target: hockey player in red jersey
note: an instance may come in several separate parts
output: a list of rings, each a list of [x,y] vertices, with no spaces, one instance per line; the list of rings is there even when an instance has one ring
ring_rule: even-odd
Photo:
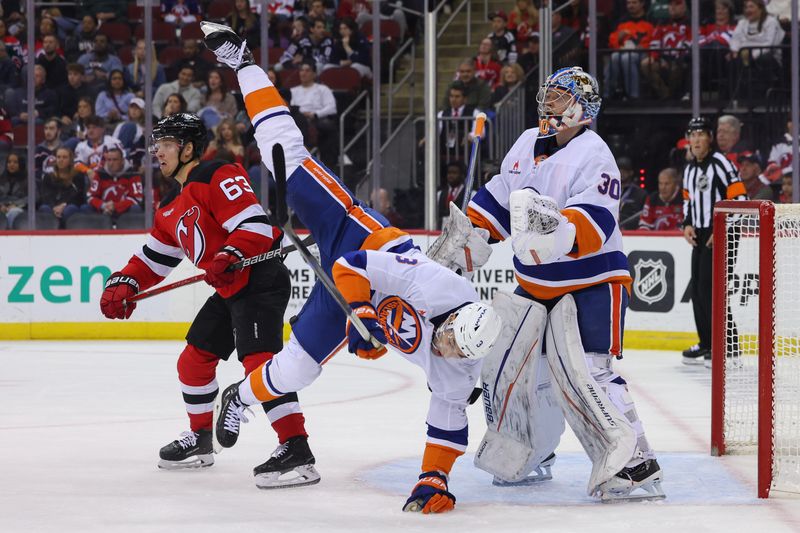
[[[195,318],[186,337],[187,344],[178,360],[178,374],[191,428],[161,449],[159,467],[169,469],[211,466],[213,462],[212,437],[213,402],[219,390],[214,373],[220,360],[227,359],[235,348],[246,373],[258,368],[282,348],[283,317],[290,295],[290,274],[280,259],[269,260],[231,273],[227,268],[241,259],[265,252],[280,245],[281,231],[272,225],[252,190],[245,170],[241,166],[217,160],[200,162],[207,141],[207,130],[198,116],[182,113],[162,118],[153,130],[151,148],[164,175],[175,179],[181,186],[162,201],[155,215],[154,225],[143,248],[135,253],[124,268],[110,276],[99,304],[106,318],[128,319],[137,304],[126,301],[140,291],[158,284],[185,257],[206,272],[205,280],[216,289]],[[278,484],[271,482],[269,487],[318,483],[320,478],[313,466],[315,460],[308,446],[303,416],[295,393],[261,404],[279,438],[279,451],[289,441],[304,467],[303,474]],[[258,487],[263,472],[270,472],[276,459],[275,455],[254,470]]]

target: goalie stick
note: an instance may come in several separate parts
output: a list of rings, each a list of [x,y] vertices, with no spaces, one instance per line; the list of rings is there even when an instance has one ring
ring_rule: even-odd
[[[471,197],[471,192],[476,170],[477,162],[478,149],[483,136],[484,136],[485,124],[487,117],[485,113],[481,112],[477,114],[474,129],[467,176],[464,192],[464,197],[461,208],[462,212],[466,213]]]
[[[274,250],[241,260],[228,267],[227,271],[235,271],[244,269],[246,267],[277,257],[283,257],[296,249],[293,244],[284,248]],[[146,291],[140,293],[126,300],[126,302],[136,302],[171,290],[198,282],[204,279],[205,274],[200,274]],[[310,245],[314,243],[313,237],[309,236],[303,242],[304,245]]]
[[[375,349],[386,349],[369,331],[360,319],[353,311],[332,280],[323,269],[319,262],[312,256],[308,249],[295,233],[291,221],[291,214],[288,210],[286,199],[286,173],[284,151],[281,144],[275,143],[272,150],[277,201],[276,200],[277,222],[305,261],[312,269],[325,288],[348,318],[364,340],[370,341]]]

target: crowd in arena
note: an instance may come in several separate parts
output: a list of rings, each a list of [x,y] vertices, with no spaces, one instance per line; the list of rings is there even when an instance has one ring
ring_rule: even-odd
[[[339,114],[342,110],[341,80],[346,79],[353,91],[368,88],[371,81],[371,3],[363,0],[279,0],[268,3],[268,14],[249,0],[163,0],[153,16],[152,63],[147,67],[142,8],[122,2],[85,0],[74,7],[49,7],[36,14],[36,49],[30,55],[25,45],[27,20],[18,1],[2,1],[0,61],[0,155],[5,160],[0,180],[0,227],[23,228],[28,197],[25,154],[27,127],[36,128],[36,210],[54,215],[57,227],[103,227],[135,213],[143,222],[145,146],[144,80],[149,67],[155,118],[182,111],[197,113],[215,134],[204,157],[239,162],[259,186],[260,158],[233,73],[219,66],[200,41],[199,20],[219,20],[233,27],[259,56],[262,42],[260,16],[269,16],[268,51],[272,67],[268,73],[289,105],[311,151],[328,166],[339,165]],[[690,79],[689,47],[691,36],[687,0],[598,0],[598,33],[601,52],[601,87],[605,101],[688,100]],[[764,92],[757,83],[772,84],[788,62],[780,48],[788,39],[789,2],[715,0],[701,3],[700,45],[704,53],[704,90],[717,87],[720,98],[727,97],[718,75],[749,71],[754,83],[738,83],[736,91]],[[539,10],[534,0],[517,0],[509,10],[492,12],[477,50],[462,62],[442,99],[439,116],[446,119],[492,111],[520,81],[534,87],[539,48]],[[785,199],[791,182],[781,183],[790,165],[789,137],[778,139],[770,153],[743,138],[728,145],[724,131],[742,132],[737,117],[721,118],[716,142],[740,168],[743,180],[755,175],[747,189],[760,197]],[[680,186],[667,186],[681,170],[682,149],[679,142],[670,166],[658,174],[658,190],[648,197],[629,159],[618,153],[623,176],[628,174],[620,219],[625,228],[665,229],[665,223],[651,217],[655,206],[679,204]],[[588,37],[587,2],[571,1],[565,6],[557,2],[552,16],[554,67],[587,64]],[[379,15],[390,40],[421,39],[421,20],[389,1]],[[464,159],[453,161],[448,153],[441,170],[440,215],[445,217],[449,201],[463,199]],[[34,68],[35,116],[27,116],[27,68]],[[172,184],[154,171],[154,205]],[[387,191],[378,191],[385,213],[398,216]],[[529,90],[526,123],[535,124],[534,90]],[[442,131],[443,151],[464,141]],[[679,224],[676,214],[666,228]],[[705,68],[712,63],[722,69]]]

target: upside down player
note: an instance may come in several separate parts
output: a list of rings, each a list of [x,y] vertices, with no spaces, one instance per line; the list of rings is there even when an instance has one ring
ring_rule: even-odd
[[[281,349],[283,318],[290,294],[289,270],[276,258],[230,273],[226,269],[235,262],[267,251],[278,246],[283,232],[271,224],[249,185],[247,174],[241,166],[218,160],[200,162],[207,140],[207,131],[201,119],[191,114],[181,113],[162,118],[153,129],[151,151],[157,158],[164,176],[175,178],[181,187],[163,200],[155,215],[153,228],[143,248],[134,255],[123,269],[109,276],[100,304],[106,318],[128,319],[137,304],[125,302],[142,290],[159,283],[185,257],[206,272],[205,280],[216,289],[196,316],[186,337],[187,345],[178,359],[178,375],[190,423],[190,430],[160,450],[159,468],[178,469],[213,466],[212,429],[213,402],[219,390],[215,376],[218,361],[227,359],[235,348],[247,373],[259,367]],[[285,484],[308,484],[318,482],[298,401],[296,393],[262,403],[263,407],[279,439],[279,450],[290,442],[292,447],[303,452],[306,468],[303,476],[298,476]],[[254,469],[257,487],[268,488],[275,486],[271,476],[279,462],[273,457]]]
[[[598,115],[601,101],[596,80],[576,66],[559,70],[548,77],[538,94],[540,128],[524,131],[503,160],[500,171],[471,200],[467,214],[474,226],[488,230],[496,242],[511,237],[518,286],[515,293],[545,305],[548,312],[546,342],[547,359],[559,390],[558,397],[565,416],[593,462],[594,467],[587,492],[606,501],[615,499],[664,498],[660,485],[661,470],[648,443],[624,379],[612,369],[613,358],[621,358],[623,326],[631,280],[617,220],[620,190],[619,170],[608,147],[596,133],[586,128]],[[545,457],[551,450],[538,451]]]

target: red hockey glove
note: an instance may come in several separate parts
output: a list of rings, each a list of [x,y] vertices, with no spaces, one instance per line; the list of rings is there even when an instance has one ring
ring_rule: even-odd
[[[403,508],[403,511],[420,512],[424,514],[449,512],[454,509],[456,499],[454,495],[448,491],[446,476],[437,471],[423,472]]]
[[[377,350],[369,340],[364,340],[360,333],[348,320],[347,326],[348,346],[349,353],[355,353],[358,357],[366,359],[377,359],[386,353],[386,348],[382,347]],[[374,307],[368,302],[355,302],[350,304],[356,316],[359,317],[369,331],[371,335],[381,343],[385,345],[387,341],[385,334],[378,318]]]
[[[133,278],[119,272],[111,274],[106,283],[104,291],[101,296],[100,305],[101,311],[104,316],[110,319],[126,319],[130,317],[136,306],[136,302],[126,302],[139,292],[139,283]]]
[[[209,267],[206,271],[204,280],[210,285],[217,288],[232,284],[237,272],[229,269],[232,265],[244,258],[243,254],[237,249],[231,246],[226,246],[215,254]]]

